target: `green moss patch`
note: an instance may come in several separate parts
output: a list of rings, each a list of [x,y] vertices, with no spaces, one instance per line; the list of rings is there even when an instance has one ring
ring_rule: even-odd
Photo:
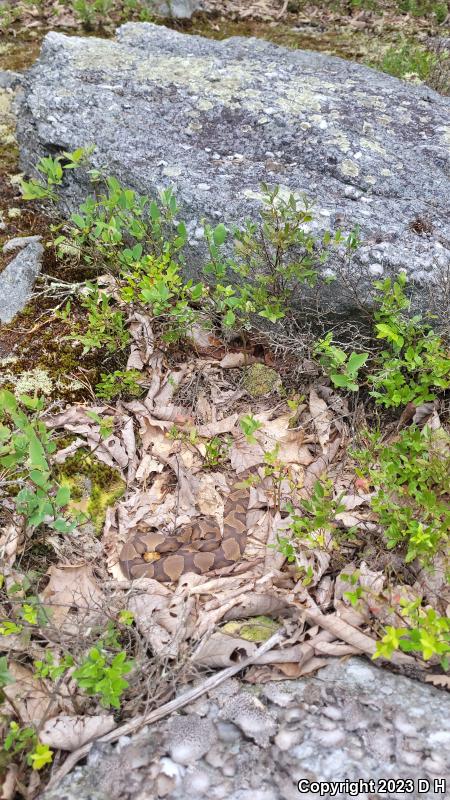
[[[281,379],[279,375],[275,370],[259,363],[252,365],[245,369],[243,380],[243,386],[253,398],[257,398],[262,397],[274,391],[281,389],[282,385]]]
[[[262,615],[245,620],[234,620],[227,623],[221,628],[222,632],[233,636],[242,638],[246,641],[257,643],[261,643],[266,641],[280,628],[280,624],[269,617]]]
[[[115,504],[123,495],[127,486],[117,471],[96,459],[94,455],[82,448],[64,462],[58,469],[57,479],[60,484],[69,488],[71,493],[70,510],[81,512],[87,515],[96,536],[102,534],[107,508]]]

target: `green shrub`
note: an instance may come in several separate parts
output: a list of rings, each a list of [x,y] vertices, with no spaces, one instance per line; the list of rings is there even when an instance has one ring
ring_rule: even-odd
[[[438,550],[445,549],[450,529],[450,508],[448,502],[448,477],[450,470],[450,439],[440,431],[434,432],[425,427],[423,431],[413,426],[402,431],[395,443],[384,445],[380,436],[373,434],[368,448],[356,452],[355,456],[360,465],[358,474],[370,481],[376,493],[371,500],[371,507],[376,514],[389,550],[399,546],[405,549],[405,559],[407,563],[416,558],[425,563],[429,562]]]
[[[436,399],[436,392],[450,387],[450,360],[447,347],[441,338],[420,315],[409,316],[410,303],[405,293],[407,278],[402,271],[393,282],[390,278],[376,282],[378,308],[374,315],[376,336],[386,343],[386,348],[376,358],[372,374],[368,376],[368,381],[372,388],[370,394],[378,404],[388,407],[405,406],[409,401],[418,404]]]
[[[386,627],[383,637],[377,644],[376,651],[373,658],[383,657],[390,659],[395,651],[400,650],[407,653],[420,654],[425,661],[435,657],[439,658],[442,668],[447,671],[450,665],[450,618],[440,616],[434,609],[422,607],[420,598],[412,602],[401,601],[402,607],[401,614],[406,626],[397,628],[390,626]]]
[[[214,280],[213,300],[217,311],[224,314],[223,323],[232,327],[237,321],[248,322],[250,315],[255,314],[274,322],[284,317],[288,310],[292,310],[292,298],[301,299],[302,287],[315,285],[319,276],[319,267],[326,262],[332,247],[344,246],[346,251],[355,249],[358,243],[356,232],[345,238],[339,230],[333,235],[328,231],[320,238],[309,232],[308,227],[313,218],[311,206],[305,195],[301,202],[292,193],[286,198],[281,195],[280,187],[269,188],[266,184],[262,184],[262,206],[260,212],[260,223],[247,222],[242,228],[233,228],[234,254],[226,258],[222,249],[228,236],[225,226],[220,224],[213,229],[206,225],[205,234],[209,249],[209,260],[204,269],[205,275]],[[234,283],[226,282],[230,275],[234,275]]]

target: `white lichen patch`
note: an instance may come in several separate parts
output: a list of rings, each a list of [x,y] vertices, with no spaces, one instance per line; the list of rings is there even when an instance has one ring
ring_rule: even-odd
[[[343,175],[350,177],[355,177],[359,175],[359,168],[357,164],[353,161],[349,159],[345,159],[347,160],[342,161],[340,165],[340,170]]]
[[[346,134],[338,129],[331,129],[332,138],[326,140],[326,144],[335,145],[345,154],[349,152],[350,148],[350,143],[348,138]]]
[[[386,150],[376,141],[372,139],[360,138],[360,144],[361,148],[365,149],[369,149],[381,155],[387,156]]]
[[[46,371],[36,368],[35,369],[21,373],[19,377],[13,375],[15,385],[14,388],[14,392],[16,395],[25,394],[33,394],[36,392],[46,395],[50,395],[53,389],[53,384],[52,380]]]

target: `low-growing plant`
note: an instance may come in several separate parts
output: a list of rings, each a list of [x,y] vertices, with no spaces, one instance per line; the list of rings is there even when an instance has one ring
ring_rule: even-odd
[[[409,316],[410,302],[405,293],[407,279],[404,272],[400,272],[394,282],[390,278],[376,282],[378,308],[374,315],[377,338],[386,342],[386,347],[377,357],[372,374],[368,376],[368,381],[372,388],[370,393],[377,403],[386,407],[395,407],[412,402],[416,404],[434,400],[437,392],[450,387],[450,359],[448,349],[442,339],[420,315]]]
[[[34,728],[28,727],[21,728],[17,722],[11,721],[9,727],[9,731],[5,739],[3,746],[3,750],[9,757],[12,761],[16,756],[22,754],[26,755],[26,762],[35,770],[39,770],[51,762],[53,757],[53,753],[49,746],[40,742],[37,734]]]
[[[262,423],[258,420],[250,413],[248,413],[239,420],[239,424],[244,435],[246,439],[249,444],[256,444],[257,440],[255,434],[258,430],[262,428]]]
[[[409,403],[419,404],[436,399],[437,393],[450,387],[450,356],[448,346],[442,338],[421,315],[410,315],[410,301],[406,294],[407,276],[401,271],[395,280],[389,279],[373,282],[376,292],[373,316],[376,339],[384,342],[384,348],[372,354],[352,352],[348,354],[343,349],[333,345],[333,336],[330,332],[315,344],[314,352],[335,386],[356,392],[363,383],[369,387],[369,395],[374,398],[376,403],[387,408],[403,406]]]
[[[63,152],[60,156],[52,157],[50,156],[42,157],[37,164],[36,169],[42,174],[42,180],[33,178],[29,181],[21,180],[21,187],[22,195],[25,200],[57,200],[57,194],[54,188],[62,185],[64,176],[64,170],[73,169],[87,163],[92,152],[92,148],[80,148],[72,152]]]
[[[421,599],[419,598],[412,602],[401,600],[402,608],[400,614],[404,621],[404,625],[400,627],[387,626],[381,640],[378,644],[373,659],[381,657],[391,659],[393,653],[399,650],[403,652],[419,654],[426,661],[434,658],[438,658],[443,669],[447,672],[450,666],[450,618],[441,616],[432,608],[423,608]]]
[[[91,649],[83,663],[74,671],[72,677],[89,696],[98,695],[100,704],[104,707],[120,708],[120,698],[124,691],[129,685],[123,676],[129,673],[133,667],[133,662],[127,659],[126,651],[121,651],[112,657],[99,646]]]
[[[448,476],[450,469],[450,441],[444,433],[426,428],[421,431],[416,425],[402,431],[394,443],[384,444],[379,435],[372,435],[368,448],[356,452],[355,456],[360,465],[358,474],[368,480],[375,490],[370,502],[382,529],[389,550],[401,545],[405,550],[405,562],[410,562],[416,558],[427,564],[439,549],[445,549],[450,529],[450,510],[447,499],[448,491]]]
[[[76,522],[69,513],[70,492],[67,487],[59,486],[52,476],[50,457],[57,447],[40,418],[44,405],[42,398],[23,396],[18,399],[8,390],[0,390],[0,465],[3,469],[3,479],[0,484],[0,492],[13,497],[17,512],[23,516],[28,527],[34,530],[43,524],[63,534],[74,529]]]
[[[260,223],[248,222],[242,227],[233,229],[234,251],[232,256],[226,257],[222,249],[228,237],[228,231],[222,223],[213,228],[205,224],[205,235],[209,250],[209,260],[204,269],[206,275],[211,276],[215,284],[212,296],[217,310],[224,314],[223,323],[231,328],[237,320],[246,323],[252,313],[274,322],[284,317],[287,310],[292,307],[292,297],[300,298],[304,285],[314,286],[318,278],[319,268],[327,259],[332,247],[344,246],[346,250],[354,250],[358,244],[356,231],[345,238],[339,230],[333,235],[327,231],[321,238],[311,233],[308,227],[313,218],[311,205],[305,195],[300,201],[293,193],[284,198],[278,185],[272,189],[262,183],[262,206],[260,212]],[[227,281],[229,275],[235,275],[233,284]]]
[[[323,479],[315,482],[311,495],[308,499],[302,500],[299,508],[295,508],[291,502],[286,504],[286,510],[290,515],[289,536],[278,536],[277,542],[279,550],[287,559],[291,563],[296,562],[299,543],[308,544],[314,547],[326,549],[327,545],[327,534],[337,528],[336,515],[345,510],[340,497],[336,498],[333,495],[333,487],[330,479]]]
[[[101,373],[101,379],[94,389],[97,396],[103,399],[110,400],[120,397],[124,399],[129,399],[141,396],[144,390],[142,386],[139,382],[142,378],[142,374],[137,370],[117,370],[112,373]]]
[[[223,465],[226,461],[228,457],[231,445],[231,441],[230,437],[226,437],[214,436],[205,443],[205,457],[204,466],[209,469],[215,469]]]
[[[110,354],[116,354],[125,351],[131,341],[131,337],[127,329],[127,318],[125,313],[117,307],[114,301],[105,291],[101,291],[95,283],[87,282],[86,291],[81,298],[80,303],[87,313],[87,326],[84,321],[82,328],[79,324],[74,333],[69,334],[67,338],[80,342],[83,346],[83,355],[93,350],[104,349]]]
[[[325,337],[317,342],[314,348],[314,354],[319,357],[319,362],[325,369],[335,387],[350,391],[358,391],[359,385],[357,382],[359,372],[366,362],[370,353],[357,353],[353,351],[350,355],[346,355],[345,351],[333,344],[333,337],[332,333],[328,333]]]

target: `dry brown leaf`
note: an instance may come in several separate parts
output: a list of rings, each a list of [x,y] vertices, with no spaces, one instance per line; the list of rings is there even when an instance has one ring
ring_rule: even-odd
[[[450,690],[450,675],[438,674],[430,674],[425,676],[425,682],[430,683],[437,687],[441,687]]]
[[[154,351],[154,337],[151,325],[151,319],[147,315],[143,315],[136,312],[131,319],[128,328],[132,338],[132,342],[126,368],[128,370],[134,369],[141,370],[148,364]]]
[[[227,621],[238,619],[243,619],[258,616],[269,616],[276,618],[286,611],[289,606],[289,601],[283,595],[268,591],[249,591],[239,603],[237,603],[223,615],[223,619]]]
[[[9,764],[7,768],[5,778],[4,776],[3,784],[0,788],[1,794],[0,800],[13,800],[15,793],[16,788],[19,769],[18,764]]]
[[[73,751],[90,740],[99,738],[113,729],[116,725],[113,715],[104,716],[71,716],[62,714],[47,720],[39,732],[39,740],[51,747],[57,749],[68,751]]]
[[[288,412],[272,420],[264,420],[263,425],[258,435],[262,441],[262,446],[265,451],[271,451],[278,446],[278,457],[284,464],[299,464],[307,467],[314,459],[308,447],[303,444],[305,436],[303,430],[298,428],[292,429],[289,426],[292,416],[292,412]],[[258,420],[264,419],[264,415],[255,415]]]
[[[176,658],[183,642],[192,634],[195,621],[193,613],[195,600],[182,588],[174,593],[162,584],[151,579],[145,579],[145,591],[130,598],[127,607],[134,615],[136,624],[141,634],[148,642],[153,651],[161,657]]]
[[[12,567],[15,561],[18,547],[23,537],[23,523],[17,518],[15,521],[5,526],[0,532],[0,563],[4,566],[8,565]]]
[[[32,670],[15,661],[10,661],[7,668],[15,681],[3,687],[6,698],[11,701],[12,709],[19,714],[22,725],[32,725],[36,727],[50,714],[57,712],[57,702],[53,692],[48,691],[44,681],[38,679]]]
[[[240,436],[233,444],[230,451],[230,457],[231,465],[234,470],[238,474],[254,467],[264,462],[264,449],[258,444],[252,444],[248,443],[244,436]]]
[[[315,430],[316,430],[319,442],[323,450],[325,450],[329,442],[331,433],[331,428],[333,417],[325,401],[321,399],[315,391],[311,388],[309,400],[309,408]]]
[[[52,565],[47,573],[50,577],[50,581],[41,594],[41,598],[47,607],[51,607],[51,619],[54,624],[61,625],[71,610],[75,609],[77,613],[82,615],[85,621],[91,617],[93,612],[100,612],[104,598],[96,580],[93,575],[92,568],[87,565]]]
[[[225,634],[220,632],[216,632],[207,639],[201,642],[192,655],[191,659],[192,663],[204,666],[219,668],[227,667],[254,654],[258,649],[256,644],[247,641],[241,638]]]
[[[238,414],[233,414],[230,416],[226,417],[221,420],[202,425],[197,428],[197,432],[200,437],[208,438],[208,439],[221,434],[230,433],[235,429],[239,416]]]

